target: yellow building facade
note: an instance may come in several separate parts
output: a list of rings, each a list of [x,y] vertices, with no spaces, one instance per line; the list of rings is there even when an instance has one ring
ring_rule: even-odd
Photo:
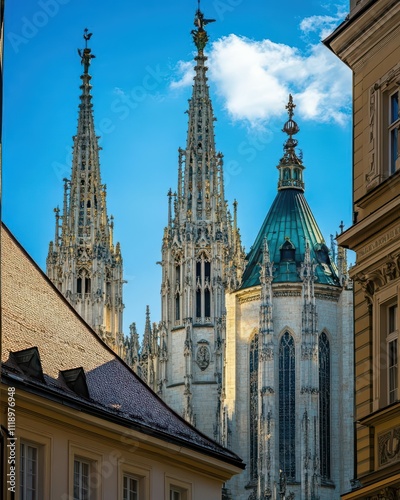
[[[353,71],[354,128],[353,141],[353,200],[354,218],[353,225],[338,238],[339,244],[356,251],[356,262],[350,274],[355,284],[355,428],[356,467],[352,492],[344,495],[345,499],[396,499],[400,497],[400,417],[398,351],[399,338],[400,266],[400,128],[399,106],[400,86],[400,3],[396,0],[352,1],[349,17],[324,41]]]

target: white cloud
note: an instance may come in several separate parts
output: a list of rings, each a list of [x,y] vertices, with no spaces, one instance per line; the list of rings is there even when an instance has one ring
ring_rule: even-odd
[[[257,41],[231,34],[216,41],[209,48],[209,76],[228,113],[236,121],[242,121],[253,127],[263,127],[273,118],[283,116],[289,93],[293,94],[294,101],[297,105],[296,116],[320,122],[332,122],[343,124],[349,119],[351,100],[351,72],[342,62],[321,43],[309,44],[304,51],[284,44],[276,43],[268,39]],[[332,31],[342,13],[335,16],[312,16],[301,21],[300,27],[303,32],[323,34],[327,30]],[[171,88],[180,88],[192,84],[193,72],[193,63],[181,62],[179,66],[179,79],[171,84]]]
[[[328,34],[332,32],[334,28],[338,25],[338,20],[336,17],[328,16],[312,16],[302,20],[300,24],[300,30],[304,33],[310,34],[311,33],[317,33],[321,39],[325,38]]]
[[[193,80],[195,72],[194,71],[194,66],[192,62],[178,61],[176,70],[178,79],[171,82],[170,87],[173,89],[177,89],[188,86],[193,84]]]
[[[321,40],[323,39],[331,33],[345,17],[347,13],[348,6],[345,4],[341,5],[335,5],[336,9],[336,13],[333,15],[316,16],[318,15],[308,17],[303,19],[300,24],[300,29],[304,34],[308,35],[313,34],[317,34]]]

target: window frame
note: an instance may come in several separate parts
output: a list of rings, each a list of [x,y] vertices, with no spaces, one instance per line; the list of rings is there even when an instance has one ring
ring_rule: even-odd
[[[36,482],[34,491],[36,500],[41,499],[42,486],[41,488],[40,472],[39,468],[40,464],[40,445],[39,445],[30,441],[22,440],[19,444],[19,472],[18,476],[19,482],[19,486],[18,491],[20,500],[26,500],[27,494],[28,484],[26,483],[27,475],[27,465],[25,460],[23,460],[23,456],[22,447],[27,447],[36,450],[35,465],[35,473],[34,475]]]
[[[178,325],[181,323],[182,319],[182,266],[180,262],[175,262],[174,268],[175,278],[175,291],[174,298],[175,302],[174,307],[174,316],[175,324]]]
[[[399,363],[398,354],[399,334],[398,327],[398,301],[390,303],[386,306],[386,312],[387,316],[386,321],[387,328],[386,335],[386,343],[387,347],[386,351],[386,355],[388,365],[387,370],[387,403],[390,404],[396,402],[399,398],[399,372],[398,367]],[[392,364],[391,355],[391,345],[395,345],[395,363]],[[391,318],[390,310],[394,310],[394,316]],[[393,328],[390,324],[392,318],[394,321]],[[395,384],[391,388],[392,379]],[[392,392],[396,396],[392,399]],[[394,371],[394,377],[391,376]]]
[[[400,97],[400,86],[398,82],[400,74],[400,63],[399,63],[370,87],[369,94],[370,103],[369,108],[369,141],[368,150],[370,170],[366,175],[366,190],[367,192],[373,189],[388,178],[400,170],[400,154],[397,157],[396,164],[394,168],[390,165],[391,159],[391,141],[390,139],[391,131],[400,126],[400,116],[397,120],[391,121],[391,97],[398,91]],[[400,130],[397,134],[397,146],[400,153]]]
[[[89,496],[89,500],[98,500],[102,498],[103,484],[101,471],[102,455],[91,448],[86,448],[77,444],[69,442],[69,467],[68,480],[69,494],[71,499],[75,499],[74,494],[74,483],[75,459],[89,464],[89,487],[90,491]]]
[[[396,339],[399,347],[399,317],[400,289],[400,285],[391,284],[378,292],[374,295],[373,304],[373,315],[374,319],[373,324],[373,382],[374,380],[373,389],[374,394],[373,405],[373,411],[379,410],[391,404],[389,394],[389,375],[388,344]],[[389,309],[397,304],[397,309],[396,313],[397,329],[393,332],[388,332],[389,326]],[[400,372],[397,365],[397,397],[395,401],[399,401],[400,376]],[[397,362],[398,360],[398,350],[397,352]]]
[[[331,396],[332,392],[332,358],[331,339],[327,331],[323,330],[318,337],[318,350],[319,356],[318,361],[319,383],[319,423],[320,421],[319,438],[320,468],[321,479],[323,482],[327,482],[331,481],[332,467],[332,456],[331,452],[332,438],[332,400]],[[327,357],[327,368],[324,375],[322,373],[321,359],[322,347],[322,340],[325,336],[326,341],[325,346]],[[324,378],[328,393],[327,397],[322,392],[321,381]],[[323,398],[328,399],[328,408],[324,416],[323,407]],[[326,450],[322,447],[324,440],[326,443]],[[328,431],[326,431],[326,427],[328,427]],[[326,475],[322,473],[326,471]]]
[[[138,500],[150,500],[150,468],[139,467],[134,463],[124,459],[119,461],[118,468],[118,489],[119,487],[118,495],[118,499],[123,500],[124,498],[124,491],[123,482],[125,476],[129,476],[138,481],[139,491]]]
[[[387,170],[388,176],[392,175],[398,170],[400,170],[400,156],[399,152],[400,144],[400,131],[399,133],[400,125],[399,105],[400,97],[400,85],[393,88],[387,93],[387,102],[385,108],[387,115],[387,138],[388,146],[387,150],[388,160]],[[393,117],[393,98],[397,95],[397,117]],[[395,149],[397,150],[397,154],[396,158],[394,157]],[[393,145],[392,139],[395,136],[395,142]]]
[[[278,399],[279,437],[278,435],[279,449],[279,466],[285,473],[288,482],[296,481],[298,470],[296,456],[296,420],[295,416],[296,412],[296,389],[297,379],[296,344],[295,337],[289,329],[285,329],[279,339],[278,350],[278,374],[279,380]],[[289,376],[289,391],[285,390],[282,377]],[[287,451],[288,442],[292,449],[291,451]],[[290,462],[289,468],[292,470],[287,470],[286,464]],[[294,406],[291,411],[289,406]],[[293,402],[289,402],[292,396]],[[287,436],[287,431],[289,431],[289,436]],[[284,341],[286,345],[283,345]]]
[[[134,500],[140,500],[140,481],[138,477],[131,475],[133,474],[123,473],[123,482],[122,486],[123,500],[131,500],[130,496],[131,496],[132,492],[135,496]],[[135,491],[131,491],[131,485],[130,483],[131,481],[136,483]],[[127,490],[127,496],[125,496],[125,490]],[[127,482],[127,485],[125,485],[125,482]]]
[[[180,493],[180,500],[192,500],[192,483],[184,481],[175,477],[171,476],[165,476],[165,500],[171,500],[171,492],[176,491],[174,492]]]
[[[37,462],[38,478],[38,499],[50,499],[50,479],[51,461],[52,439],[50,435],[46,434],[39,434],[19,424],[18,427],[18,434],[17,449],[18,451],[16,463],[16,476],[18,479],[17,497],[20,498],[20,484],[21,462],[21,444],[25,444],[36,447],[38,450]]]
[[[201,251],[196,258],[195,271],[195,291],[194,312],[195,322],[198,324],[208,323],[212,321],[213,314],[212,295],[212,288],[211,284],[212,278],[212,265],[211,258],[206,251]]]
[[[85,500],[81,497],[83,485],[82,477],[83,479],[83,466],[87,466],[88,497],[87,498],[91,500],[92,495],[90,483],[90,478],[92,471],[93,466],[91,461],[79,456],[75,456],[74,459],[73,482],[73,500]],[[79,483],[78,488],[79,490],[78,497],[75,496],[75,489],[76,485],[75,481],[76,475],[76,467],[75,469],[76,464],[80,464],[79,471]]]

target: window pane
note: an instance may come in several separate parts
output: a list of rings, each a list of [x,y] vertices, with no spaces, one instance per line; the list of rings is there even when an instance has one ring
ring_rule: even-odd
[[[393,403],[397,400],[398,384],[398,347],[397,338],[389,342],[388,349],[388,362],[389,367],[388,371],[389,383],[389,403]]]
[[[249,362],[250,374],[250,471],[251,479],[257,479],[258,475],[258,466],[257,462],[258,458],[258,334],[255,334],[250,345],[250,358]]]
[[[396,331],[397,329],[397,304],[388,308],[388,334],[389,334]]]
[[[74,485],[73,489],[74,491],[74,500],[89,500],[90,498],[89,478],[90,468],[90,464],[79,460],[74,460]]]
[[[37,447],[22,443],[20,449],[20,494],[21,500],[38,500],[38,449]]]
[[[201,292],[202,291],[198,290],[196,292],[196,318],[201,318]]]
[[[175,490],[170,490],[170,500],[181,500],[181,493],[179,491]]]
[[[293,338],[287,331],[281,338],[279,349],[279,452],[280,468],[285,474],[288,479],[294,480],[296,475],[295,462],[295,364],[295,347]]]
[[[398,128],[396,127],[390,131],[390,173],[393,174],[396,170],[396,163],[398,156],[398,143],[399,139]]]
[[[390,112],[390,123],[394,123],[398,118],[399,120],[399,92],[396,92],[391,96],[390,101],[390,105],[391,107]]]
[[[208,318],[211,316],[210,309],[210,292],[207,288],[204,292],[204,300],[205,306],[204,304],[205,313],[204,313],[206,318]]]
[[[324,332],[320,335],[319,342],[319,414],[320,420],[319,424],[320,428],[320,468],[322,479],[330,479],[330,426],[330,388],[331,384],[330,373],[330,344],[327,336]]]
[[[123,480],[123,500],[139,500],[139,485],[138,480],[133,477],[126,475],[124,475]]]
[[[396,163],[398,159],[399,155],[399,137],[398,122],[400,118],[399,115],[399,90],[389,97],[389,169],[390,167],[389,174],[395,173],[396,169]]]

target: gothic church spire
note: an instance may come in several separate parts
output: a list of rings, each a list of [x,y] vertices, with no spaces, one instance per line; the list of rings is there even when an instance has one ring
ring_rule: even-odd
[[[73,139],[72,171],[70,179],[64,179],[64,196],[62,214],[56,209],[55,239],[50,244],[47,260],[47,273],[49,277],[81,315],[108,344],[119,354],[123,354],[122,315],[123,306],[122,299],[122,259],[119,242],[115,247],[113,241],[113,218],[108,218],[106,203],[106,186],[101,182],[98,139],[95,132],[89,68],[94,56],[87,44],[92,35],[86,28],[84,32],[85,48],[78,50],[83,68],[77,132]]]
[[[162,252],[162,318],[160,334],[163,342],[162,365],[159,375],[158,392],[174,409],[208,435],[220,440],[225,431],[222,427],[224,388],[225,295],[228,287],[237,288],[244,255],[237,226],[236,204],[234,226],[228,210],[224,192],[222,153],[216,153],[214,135],[214,115],[207,80],[207,57],[203,54],[209,37],[204,27],[214,20],[205,18],[199,7],[195,16],[195,29],[191,32],[197,51],[195,58],[195,74],[188,112],[188,126],[185,149],[179,149],[177,193],[168,192],[168,223],[164,233]],[[179,393],[184,386],[184,399]],[[206,404],[203,393],[207,393]]]
[[[198,9],[196,13],[195,22],[196,29],[192,31],[193,40],[197,48],[194,82],[192,96],[189,100],[188,118],[188,130],[185,150],[179,148],[179,161],[178,186],[176,202],[175,223],[187,221],[226,221],[226,212],[224,194],[222,159],[222,153],[216,153],[214,137],[214,123],[215,119],[209,93],[206,64],[207,59],[203,51],[209,38],[203,26],[214,20],[204,18],[203,13]]]

